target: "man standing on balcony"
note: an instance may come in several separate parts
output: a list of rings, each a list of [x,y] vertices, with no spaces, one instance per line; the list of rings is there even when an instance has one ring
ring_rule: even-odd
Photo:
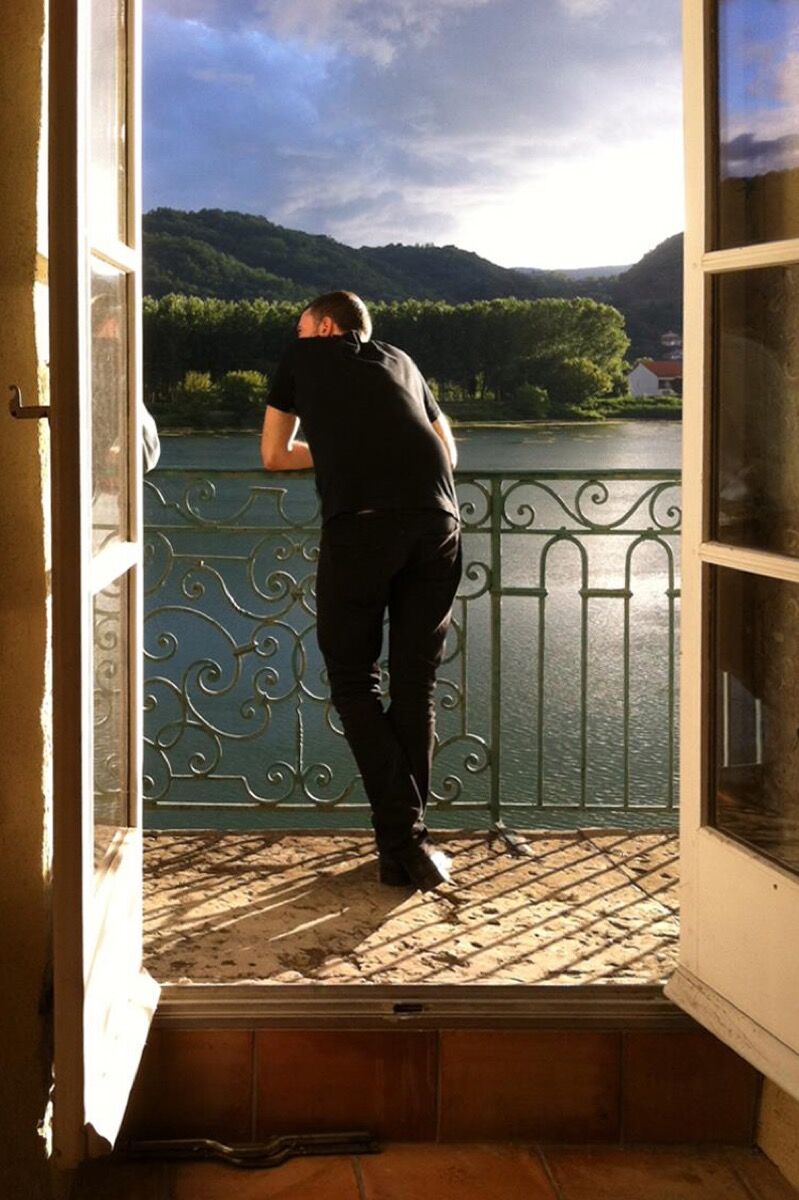
[[[460,518],[453,477],[457,449],[449,425],[413,360],[401,350],[371,338],[371,318],[363,301],[351,292],[337,291],[318,297],[300,314],[296,340],[283,355],[268,396],[260,448],[266,470],[315,469],[322,523],[317,578],[317,636],[330,681],[331,696],[369,796],[378,851],[380,881],[428,890],[449,879],[450,859],[433,844],[424,822],[435,730],[434,690],[462,565]],[[390,705],[385,711],[381,700],[379,661],[386,609],[389,615]],[[300,423],[308,443],[294,440]]]

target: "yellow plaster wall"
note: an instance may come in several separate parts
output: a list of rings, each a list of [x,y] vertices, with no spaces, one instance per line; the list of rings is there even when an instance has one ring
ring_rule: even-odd
[[[19,384],[28,403],[47,402],[46,180],[42,169],[46,163],[44,58],[45,0],[0,4],[0,383],[0,833],[0,1114],[0,1195],[34,1200],[53,1194],[45,1142],[37,1128],[45,1115],[50,1081],[50,896],[49,881],[50,811],[49,746],[48,495],[49,445],[46,421],[14,421],[7,410],[8,384]]]

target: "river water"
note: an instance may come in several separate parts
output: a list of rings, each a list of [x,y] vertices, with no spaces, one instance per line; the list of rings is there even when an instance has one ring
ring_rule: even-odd
[[[465,427],[454,430],[459,452],[459,468],[473,470],[498,468],[517,469],[578,469],[595,470],[628,468],[679,469],[681,461],[681,421],[610,421],[596,424],[547,424],[524,427]],[[194,435],[165,436],[162,440],[161,467],[207,466],[243,470],[260,469],[258,437],[254,435]]]
[[[484,827],[492,797],[499,796],[506,822],[520,827],[663,826],[675,819],[677,698],[670,699],[677,658],[678,538],[669,532],[679,494],[672,484],[650,503],[637,503],[653,482],[620,480],[578,495],[580,481],[556,481],[543,488],[531,482],[518,485],[506,510],[512,529],[501,538],[501,587],[515,589],[493,603],[486,589],[491,537],[464,524],[464,579],[439,679],[438,741],[428,822],[433,828]],[[160,470],[148,477],[147,519],[154,551],[146,572],[146,790],[151,796],[145,822],[153,827],[369,827],[365,799],[327,697],[306,588],[313,574],[312,540],[260,535],[278,512],[263,487],[273,481],[260,468],[257,435],[164,436],[160,468],[180,468],[180,477]],[[600,424],[458,429],[459,471],[589,471],[599,479],[606,470],[680,469],[680,422],[625,421]],[[214,471],[214,492],[196,492],[200,526],[184,532],[175,520],[187,481],[195,485],[208,467]],[[286,479],[285,511],[297,522],[314,508],[311,480]],[[245,503],[248,534],[212,529],[220,513],[235,513]],[[462,481],[460,499],[478,519],[487,489]],[[659,533],[637,536],[655,523]]]

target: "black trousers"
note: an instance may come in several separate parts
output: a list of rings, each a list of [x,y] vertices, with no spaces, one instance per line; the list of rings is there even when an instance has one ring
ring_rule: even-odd
[[[378,848],[390,852],[427,836],[424,817],[428,795],[435,726],[434,688],[462,568],[462,547],[459,521],[441,508],[410,510],[385,509],[335,515],[322,527],[317,578],[317,636],[329,678],[331,696],[363,780],[372,811],[372,820]],[[385,710],[381,698],[379,661],[386,609],[389,615],[389,705]]]

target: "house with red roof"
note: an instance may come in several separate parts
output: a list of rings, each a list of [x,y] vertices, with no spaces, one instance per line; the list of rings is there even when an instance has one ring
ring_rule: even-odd
[[[631,395],[648,397],[660,395],[682,395],[682,377],[683,365],[681,359],[669,360],[659,360],[643,359],[633,369],[628,378],[629,388]]]

